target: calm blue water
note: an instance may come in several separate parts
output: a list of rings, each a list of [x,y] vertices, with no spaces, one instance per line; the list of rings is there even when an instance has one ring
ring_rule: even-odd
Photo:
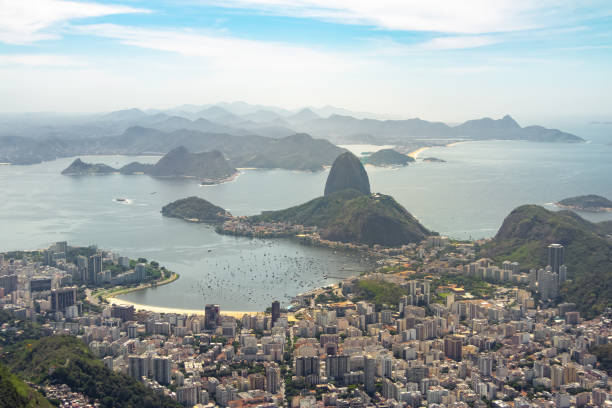
[[[124,297],[135,302],[170,307],[199,308],[208,303],[219,303],[225,310],[262,310],[275,298],[282,299],[335,280],[324,276],[348,276],[367,267],[353,257],[299,245],[287,240],[255,240],[218,235],[209,227],[161,217],[161,206],[179,198],[197,195],[225,208],[237,215],[258,213],[263,210],[279,209],[304,202],[322,194],[327,172],[305,173],[278,170],[245,172],[235,181],[221,185],[202,187],[191,181],[158,180],[147,176],[110,176],[66,177],[59,174],[73,159],[62,159],[33,166],[0,166],[0,250],[44,248],[54,241],[66,240],[75,245],[93,244],[133,257],[143,257],[156,260],[182,274],[177,282],[156,289],[129,294]],[[422,153],[421,157],[433,156],[444,159],[447,163],[418,163],[399,170],[368,168],[373,191],[392,195],[429,228],[457,238],[480,238],[494,235],[506,215],[515,207],[528,203],[544,205],[554,210],[553,202],[569,196],[594,193],[612,198],[612,147],[603,144],[559,145],[513,142],[469,142],[446,148],[434,148]],[[134,160],[155,162],[157,158],[98,157],[82,157],[86,161],[119,166]],[[612,214],[582,214],[589,219],[595,221],[612,219]],[[112,200],[118,197],[130,198],[131,204],[122,204]]]

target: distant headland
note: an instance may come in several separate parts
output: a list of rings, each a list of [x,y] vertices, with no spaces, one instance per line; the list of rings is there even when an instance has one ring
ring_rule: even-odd
[[[556,203],[557,206],[566,209],[578,211],[601,213],[602,212],[608,212],[612,211],[612,201],[604,197],[596,195],[584,195],[564,199]]]

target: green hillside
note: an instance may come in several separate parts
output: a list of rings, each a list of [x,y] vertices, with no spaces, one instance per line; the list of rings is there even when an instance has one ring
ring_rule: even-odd
[[[335,241],[361,243],[371,245],[377,244],[392,247],[414,242],[419,242],[431,233],[390,196],[378,194],[365,195],[357,190],[345,189],[284,210],[264,212],[260,215],[248,218],[253,222],[286,222],[310,226],[317,226],[322,238]]]
[[[535,205],[526,205],[517,208],[506,218],[494,239],[482,248],[481,255],[490,257],[498,261],[509,260],[520,262],[522,268],[544,267],[547,263],[547,246],[552,243],[560,243],[566,247],[565,260],[568,267],[568,278],[572,280],[563,286],[561,292],[564,300],[576,303],[583,316],[591,317],[601,312],[607,307],[612,306],[612,242],[603,234],[600,226],[585,220],[571,211],[552,212]]]
[[[74,391],[82,393],[101,402],[101,406],[106,408],[115,407],[153,408],[172,407],[181,407],[176,401],[150,389],[129,376],[108,370],[99,359],[96,359],[84,343],[72,336],[48,336],[39,340],[25,341],[15,345],[5,352],[4,362],[13,372],[38,384],[48,381],[61,384],[66,384]]]
[[[17,377],[9,372],[7,368],[0,364],[0,408],[35,408],[40,407],[44,408],[53,406],[43,396]]]
[[[197,222],[210,223],[221,223],[230,217],[230,215],[226,210],[198,197],[194,196],[177,200],[164,206],[161,211],[164,216],[168,217],[185,219],[186,220],[197,220]]]
[[[598,227],[602,233],[612,235],[612,221],[605,221],[597,224]]]

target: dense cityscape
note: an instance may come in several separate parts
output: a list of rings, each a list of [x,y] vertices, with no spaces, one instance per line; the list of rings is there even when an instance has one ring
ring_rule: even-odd
[[[0,408],[612,408],[612,0],[0,0]]]
[[[541,268],[525,271],[511,259],[498,266],[488,259],[475,259],[474,244],[451,241],[447,237],[434,236],[421,243],[394,249],[368,248],[378,265],[375,271],[297,296],[285,307],[274,301],[266,312],[245,314],[241,317],[224,314],[219,305],[207,304],[199,315],[150,312],[114,302],[95,293],[113,293],[113,288],[127,288],[167,279],[172,274],[157,263],[144,259],[134,260],[92,247],[75,248],[62,241],[43,251],[7,253],[0,257],[0,296],[3,310],[12,316],[2,326],[2,339],[19,338],[17,321],[37,322],[44,336],[76,336],[110,370],[128,375],[185,406],[257,407],[272,406],[315,407],[375,406],[536,407],[605,406],[610,403],[608,361],[597,351],[606,347],[612,331],[610,312],[586,321],[571,303],[556,303],[559,287],[568,278],[563,245],[553,244],[548,247],[549,263]],[[102,402],[88,397],[62,383],[39,385],[40,392],[72,407],[103,406]]]

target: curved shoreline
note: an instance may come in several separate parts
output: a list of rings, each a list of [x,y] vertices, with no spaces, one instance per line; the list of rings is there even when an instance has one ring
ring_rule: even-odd
[[[90,298],[97,299],[100,295],[103,300],[107,301],[110,299],[116,299],[116,297],[122,295],[138,291],[169,284],[179,279],[180,275],[172,271],[172,274],[169,278],[159,282],[154,282],[141,285],[134,287],[124,287],[120,286],[109,290],[104,290],[99,292],[95,292],[91,293]]]
[[[189,309],[166,307],[150,305],[145,305],[116,297],[126,294],[169,284],[175,281],[181,276],[174,272],[173,272],[170,278],[155,284],[152,283],[132,288],[125,288],[103,295],[102,298],[110,304],[125,306],[134,306],[135,310],[147,311],[157,313],[171,313],[193,315],[204,315],[206,312],[202,309]],[[255,311],[225,311],[220,314],[230,315],[237,318],[241,318],[245,314],[251,314],[249,315],[260,313]]]
[[[147,305],[140,304],[135,302],[125,300],[111,296],[106,298],[110,304],[125,306],[133,306],[135,310],[146,311],[156,313],[180,314],[204,316],[205,314],[204,309],[189,309],[166,307]],[[255,315],[264,312],[252,311],[233,311],[221,310],[221,315],[228,315],[240,319],[244,315]]]

